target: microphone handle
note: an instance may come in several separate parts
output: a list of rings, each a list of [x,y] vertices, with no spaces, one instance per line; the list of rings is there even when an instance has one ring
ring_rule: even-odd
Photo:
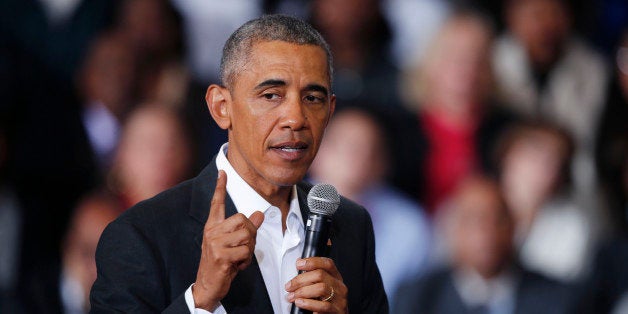
[[[329,252],[329,248],[327,244],[329,237],[331,222],[331,217],[323,215],[311,213],[307,220],[306,231],[303,254],[301,258],[305,258],[317,256],[327,257]],[[311,314],[312,311],[302,310],[293,303],[291,309],[291,314]],[[303,273],[305,271],[299,271],[299,274]]]

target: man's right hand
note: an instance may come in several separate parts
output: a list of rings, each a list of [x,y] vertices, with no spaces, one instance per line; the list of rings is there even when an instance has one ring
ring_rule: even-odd
[[[225,219],[226,176],[223,170],[219,170],[216,188],[211,203],[210,212],[203,231],[202,252],[196,279],[192,292],[196,308],[201,308],[212,312],[217,308],[221,299],[228,293],[232,281],[239,270],[243,270],[251,263],[255,247],[257,230],[261,225],[265,216],[257,210],[247,219],[243,214],[239,213]]]

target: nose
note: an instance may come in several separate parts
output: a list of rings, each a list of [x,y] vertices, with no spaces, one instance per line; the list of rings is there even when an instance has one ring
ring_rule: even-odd
[[[306,127],[307,123],[307,118],[306,113],[302,104],[299,98],[295,98],[297,99],[292,99],[283,103],[283,113],[282,118],[280,124],[281,128],[288,128],[294,131],[300,130]]]

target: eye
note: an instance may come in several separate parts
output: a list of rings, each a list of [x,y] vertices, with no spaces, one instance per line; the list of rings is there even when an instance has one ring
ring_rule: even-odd
[[[323,97],[319,97],[315,95],[309,94],[311,95],[306,95],[304,98],[305,101],[309,103],[321,103],[325,102],[325,98]]]
[[[280,95],[275,93],[265,93],[262,95],[265,99],[270,100],[275,100],[280,98]]]

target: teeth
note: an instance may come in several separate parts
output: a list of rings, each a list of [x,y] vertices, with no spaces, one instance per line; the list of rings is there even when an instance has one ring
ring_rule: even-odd
[[[291,152],[295,152],[301,149],[299,148],[294,148],[286,147],[282,147],[281,149],[282,151]]]

